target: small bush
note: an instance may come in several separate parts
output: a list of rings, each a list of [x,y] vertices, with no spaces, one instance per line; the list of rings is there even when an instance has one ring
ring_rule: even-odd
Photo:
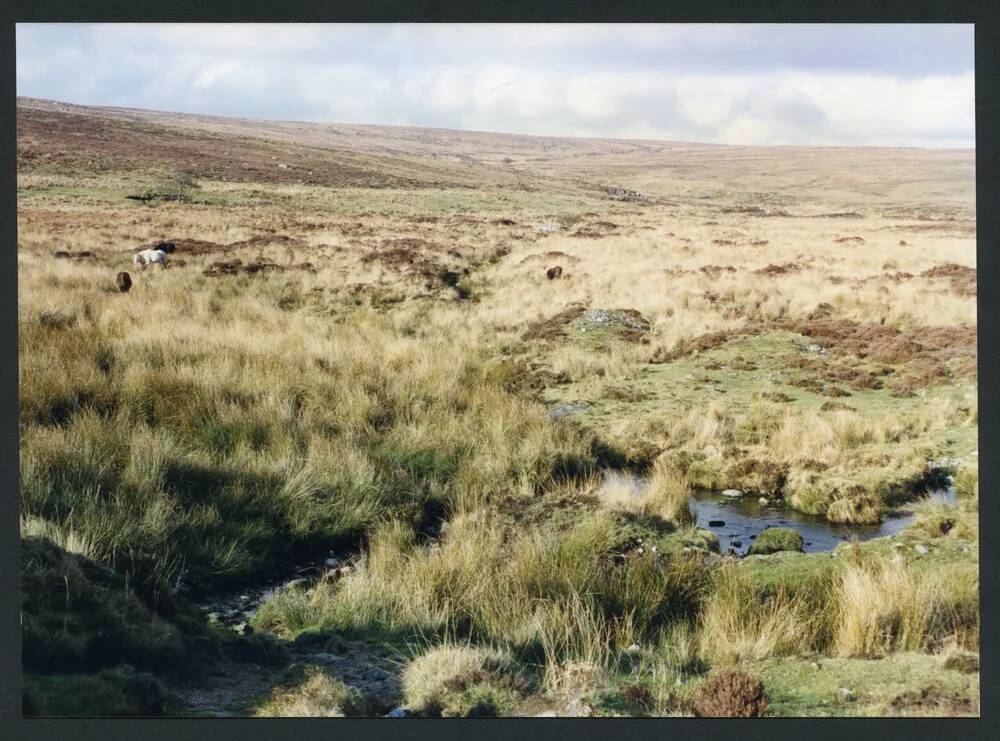
[[[738,669],[724,668],[713,672],[699,690],[695,704],[696,715],[703,717],[758,717],[764,714],[769,705],[762,682]]]
[[[800,533],[793,529],[772,527],[761,532],[749,550],[749,555],[764,555],[782,551],[791,551],[804,552],[804,542]]]

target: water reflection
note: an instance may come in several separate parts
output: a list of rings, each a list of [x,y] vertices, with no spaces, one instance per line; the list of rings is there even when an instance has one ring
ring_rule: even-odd
[[[785,527],[797,530],[804,539],[806,552],[821,552],[833,550],[838,544],[854,539],[863,541],[878,537],[891,536],[911,524],[916,516],[905,509],[875,525],[857,525],[832,523],[822,517],[805,514],[776,502],[762,504],[757,497],[747,496],[732,498],[716,493],[702,491],[694,494],[689,502],[697,527],[708,530],[718,536],[722,552],[726,553],[730,546],[739,554],[745,554],[761,531],[769,527]],[[631,489],[634,496],[640,498],[644,495],[646,484],[643,479],[626,474],[606,472],[604,485],[597,496],[610,487]],[[954,489],[932,493],[929,498],[950,504],[954,503]]]

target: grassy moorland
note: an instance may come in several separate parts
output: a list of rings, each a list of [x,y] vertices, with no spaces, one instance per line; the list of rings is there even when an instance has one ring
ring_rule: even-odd
[[[375,715],[397,707],[423,715],[686,715],[978,715],[979,615],[974,159],[969,151],[767,148],[541,138],[414,129],[271,123],[73,106],[21,99],[18,114],[20,428],[25,711],[35,714]],[[763,535],[756,555],[731,559],[688,507],[693,491],[733,489],[832,523],[874,525],[905,508],[915,519],[896,535],[806,554],[788,532]],[[317,567],[275,592],[234,631],[197,605],[287,579],[306,566]],[[165,239],[178,245],[166,269],[135,271],[130,254]],[[609,468],[644,476],[642,495],[605,486]],[[951,504],[921,499],[951,476],[958,494]],[[115,290],[119,270],[133,273],[130,293]]]

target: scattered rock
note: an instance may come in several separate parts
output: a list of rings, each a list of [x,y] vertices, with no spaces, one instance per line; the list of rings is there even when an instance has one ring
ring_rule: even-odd
[[[563,272],[563,268],[560,266],[554,266],[547,269],[546,273],[546,277],[550,280],[558,279],[562,276]]]
[[[130,289],[132,285],[131,277],[129,273],[124,271],[118,273],[116,277],[116,285],[120,293],[127,293]]]
[[[540,223],[535,225],[534,229],[537,233],[546,234],[557,232],[561,229],[561,226],[557,224],[547,223]]]
[[[743,496],[744,492],[740,490],[736,489],[727,489],[722,491],[722,496],[730,498],[738,498]]]
[[[555,407],[548,412],[549,419],[553,421],[558,421],[570,415],[581,412],[589,408],[589,404],[582,402],[576,403],[562,404]]]
[[[247,622],[241,622],[231,627],[234,632],[241,636],[249,636],[253,634],[253,628]]]
[[[914,545],[914,550],[921,555],[925,555],[929,553],[929,549],[925,546],[921,544]]]
[[[711,527],[725,527],[725,522],[721,520],[709,520],[708,524],[710,528]]]
[[[769,503],[769,499],[765,497],[761,497],[758,499],[758,503],[763,506],[765,506]]]
[[[325,561],[325,565],[329,568],[336,568],[340,567],[341,563],[340,559],[334,558],[327,558]]]

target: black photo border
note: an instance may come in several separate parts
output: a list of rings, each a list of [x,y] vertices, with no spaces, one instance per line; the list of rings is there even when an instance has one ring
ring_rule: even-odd
[[[859,739],[942,740],[1000,739],[1000,694],[998,690],[998,624],[1000,542],[991,538],[1000,526],[1000,500],[996,495],[1000,441],[996,412],[1000,403],[1000,333],[998,327],[998,235],[1000,231],[1000,180],[997,163],[1000,110],[1000,2],[993,0],[759,0],[606,1],[514,0],[500,3],[487,0],[343,0],[216,0],[5,0],[0,5],[0,580],[0,739],[153,740],[210,737],[215,741],[287,738],[298,741],[360,738],[441,741],[475,736],[483,740],[622,739],[690,738],[695,739]],[[398,719],[22,719],[21,712],[20,622],[19,617],[17,275],[15,24],[21,22],[548,22],[939,23],[975,23],[979,412],[981,500],[980,593],[982,623],[980,719],[811,719],[783,718],[744,720],[708,719],[478,719],[474,720]]]

